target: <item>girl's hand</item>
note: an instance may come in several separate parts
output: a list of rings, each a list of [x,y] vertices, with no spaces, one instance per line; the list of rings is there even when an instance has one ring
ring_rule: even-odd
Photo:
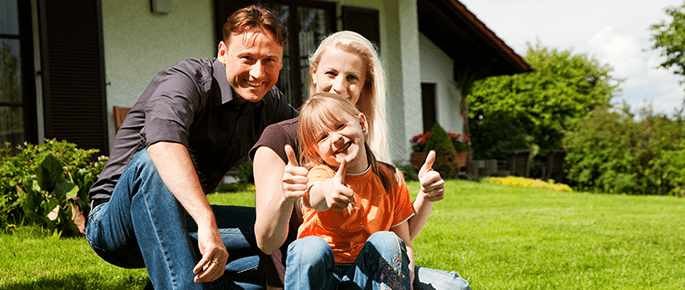
[[[283,183],[284,195],[286,199],[296,199],[302,197],[305,193],[308,181],[308,171],[305,167],[300,167],[294,152],[290,145],[285,145],[285,149],[288,159],[288,163],[285,167],[284,174],[282,179]]]
[[[444,198],[444,181],[438,172],[433,170],[432,167],[436,157],[435,151],[431,150],[428,155],[424,164],[421,168],[419,172],[419,179],[421,187],[419,194],[423,194],[426,200],[433,202],[441,200]]]
[[[326,204],[328,209],[332,209],[336,211],[340,211],[349,207],[354,207],[354,191],[345,185],[345,180],[346,160],[343,160],[338,170],[333,178],[326,180],[326,184],[324,188],[326,188],[325,195]]]

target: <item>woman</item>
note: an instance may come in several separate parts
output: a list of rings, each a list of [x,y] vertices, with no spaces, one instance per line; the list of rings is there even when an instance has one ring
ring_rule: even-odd
[[[254,166],[256,193],[256,214],[255,233],[258,245],[263,252],[271,255],[272,260],[263,258],[261,268],[267,268],[267,285],[282,287],[286,249],[289,243],[294,240],[299,225],[302,221],[301,214],[295,205],[304,190],[303,186],[307,181],[307,170],[297,164],[286,164],[287,160],[285,145],[297,147],[297,118],[270,125],[263,133],[261,138],[250,151]],[[381,161],[390,162],[387,143],[385,120],[385,86],[384,73],[376,51],[368,40],[355,32],[341,31],[327,37],[310,58],[310,74],[309,83],[310,93],[329,92],[341,95],[351,100],[363,114],[367,116],[369,125],[368,140],[371,148]],[[435,155],[430,153],[419,174],[421,189],[413,205],[416,214],[409,221],[409,229],[411,240],[418,235],[430,215],[433,201],[441,200],[444,196],[444,182],[436,171],[431,170]],[[439,276],[438,282],[445,282],[447,289],[468,289],[468,283],[454,273],[421,268],[416,271],[419,282],[424,282],[421,276]],[[287,192],[301,193],[285,195],[284,187],[290,187]]]

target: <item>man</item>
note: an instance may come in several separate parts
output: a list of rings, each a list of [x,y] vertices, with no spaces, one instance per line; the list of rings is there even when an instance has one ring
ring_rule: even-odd
[[[114,140],[109,162],[90,191],[93,204],[86,230],[87,240],[96,253],[112,264],[128,268],[145,267],[155,289],[195,289],[245,287],[258,286],[243,282],[257,282],[240,276],[258,264],[258,254],[253,231],[255,214],[252,208],[210,206],[204,194],[217,186],[224,174],[246,154],[267,125],[296,116],[296,111],[285,101],[281,92],[274,86],[278,79],[287,31],[273,11],[257,6],[250,6],[237,11],[227,21],[216,59],[186,59],[158,73],[127,116]]]

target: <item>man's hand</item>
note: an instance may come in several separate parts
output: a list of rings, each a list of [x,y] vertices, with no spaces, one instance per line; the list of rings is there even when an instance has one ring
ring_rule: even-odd
[[[444,197],[444,181],[438,172],[433,170],[432,167],[436,157],[435,151],[431,150],[428,155],[425,162],[421,168],[419,172],[419,179],[421,187],[420,195],[422,193],[427,200],[432,202],[442,200]]]
[[[178,143],[158,142],[148,147],[148,152],[164,183],[178,201],[198,225],[198,246],[203,256],[192,272],[198,275],[194,278],[194,282],[208,282],[213,281],[223,275],[228,255],[219,233],[214,214],[205,196],[189,154],[185,146]]]
[[[288,158],[288,163],[285,168],[282,181],[283,183],[284,194],[286,199],[296,199],[302,197],[305,193],[308,181],[308,171],[305,167],[300,167],[294,152],[290,145],[285,145],[285,151]]]
[[[350,212],[354,207],[354,191],[345,185],[345,180],[346,160],[343,160],[333,178],[327,180],[320,185],[323,187],[327,208],[337,211],[340,211],[346,208],[350,207]]]
[[[193,274],[197,274],[194,279],[196,283],[213,281],[221,277],[224,273],[228,257],[229,256],[219,234],[218,230],[212,230],[207,227],[198,227],[198,244],[201,254],[203,255],[202,258],[193,270]]]

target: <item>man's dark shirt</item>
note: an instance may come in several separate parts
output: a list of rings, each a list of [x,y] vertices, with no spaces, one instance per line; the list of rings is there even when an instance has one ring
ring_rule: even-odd
[[[237,104],[233,91],[227,80],[225,69],[222,64],[214,59],[199,59],[189,58],[159,72],[125,118],[113,142],[109,161],[90,191],[90,196],[95,205],[109,200],[115,185],[127,165],[137,152],[156,142],[171,142],[183,144],[188,148],[206,194],[217,186],[226,172],[244,157],[268,125],[283,120],[295,117],[298,112],[285,101],[282,93],[274,86],[260,102]]]

